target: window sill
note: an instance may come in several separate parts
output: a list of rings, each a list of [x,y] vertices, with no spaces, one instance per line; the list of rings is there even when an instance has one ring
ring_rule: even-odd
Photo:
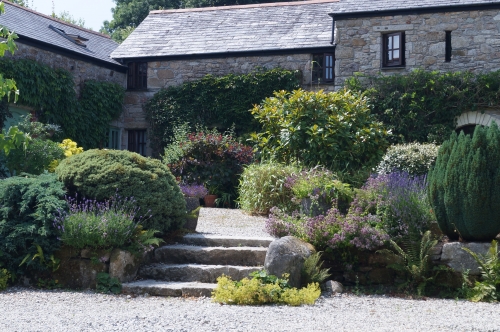
[[[381,70],[384,71],[391,70],[395,70],[393,69],[398,70],[404,69],[407,67],[405,66],[388,66],[386,67],[381,67]]]

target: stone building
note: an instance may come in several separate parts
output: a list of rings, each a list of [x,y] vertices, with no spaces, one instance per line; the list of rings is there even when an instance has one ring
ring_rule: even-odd
[[[8,51],[4,56],[16,59],[30,59],[54,68],[64,69],[72,74],[75,90],[78,95],[82,83],[87,80],[107,81],[126,86],[127,67],[110,57],[110,53],[119,45],[105,35],[70,24],[39,13],[27,8],[16,5],[9,2],[4,2],[5,13],[0,16],[0,25],[4,26],[17,34],[19,38],[15,40],[17,48],[13,56]],[[121,137],[124,133],[121,119],[111,123],[107,146],[119,149],[128,147],[122,143]],[[18,122],[20,116],[40,111],[17,103],[9,106],[14,118],[8,119],[7,127]]]

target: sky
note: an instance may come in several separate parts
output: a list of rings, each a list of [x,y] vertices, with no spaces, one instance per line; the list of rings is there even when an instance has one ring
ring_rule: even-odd
[[[111,0],[28,0],[30,8],[35,10],[43,14],[50,15],[54,4],[55,13],[59,14],[64,11],[66,11],[76,19],[82,18],[85,22],[85,26],[91,28],[95,31],[99,31],[102,25],[103,21],[108,20],[109,22],[112,18],[111,8],[115,8],[115,3]]]

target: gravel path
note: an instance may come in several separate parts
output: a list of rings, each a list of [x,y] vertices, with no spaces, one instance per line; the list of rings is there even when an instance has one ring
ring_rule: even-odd
[[[201,208],[196,231],[202,233],[217,235],[243,236],[256,237],[268,237],[271,236],[264,231],[265,222],[267,218],[263,217],[247,215],[238,209],[203,208]]]
[[[6,292],[0,294],[0,331],[299,331],[303,332],[316,331],[500,331],[500,304],[477,303],[449,300],[411,300],[373,296],[340,295],[332,298],[322,298],[313,306],[290,307],[284,306],[232,306],[215,304],[208,299],[195,299],[117,296],[96,294],[88,292],[41,291],[11,288]]]
[[[11,288],[0,294],[0,331],[181,331],[299,331],[303,332],[322,331],[500,331],[500,304],[474,303],[463,301],[431,299],[425,300],[414,300],[376,296],[356,296],[349,293],[328,298],[320,298],[315,305],[298,307],[278,306],[230,306],[213,303],[208,298],[194,299],[120,296],[98,294],[91,292],[42,291],[23,288]],[[268,236],[263,230],[265,218],[248,216],[237,210],[201,209],[197,231],[204,233],[239,236]]]

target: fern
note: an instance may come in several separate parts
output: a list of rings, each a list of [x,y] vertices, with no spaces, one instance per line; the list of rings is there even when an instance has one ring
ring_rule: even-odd
[[[320,261],[321,256],[321,252],[318,252],[311,255],[305,259],[303,267],[301,272],[302,278],[301,278],[303,286],[313,283],[317,283],[321,285],[328,277],[330,277],[329,269],[321,269],[323,263],[324,262]]]
[[[461,248],[470,254],[478,264],[481,272],[481,281],[476,281],[469,297],[469,299],[475,302],[482,301],[497,301],[500,290],[500,261],[498,257],[498,250],[497,241],[493,239],[487,254],[485,255],[476,254],[467,248]]]
[[[435,279],[435,278],[440,271],[444,269],[441,267],[435,267],[431,268],[429,260],[429,251],[437,244],[437,240],[432,239],[430,231],[426,231],[419,241],[409,237],[402,240],[402,247],[392,240],[389,241],[392,247],[392,250],[384,249],[376,252],[387,255],[391,257],[395,258],[401,262],[399,262],[388,265],[388,267],[399,271],[407,272],[408,277],[407,281],[401,285],[402,288],[407,287],[411,289],[416,289],[419,296],[424,294],[427,284]]]

